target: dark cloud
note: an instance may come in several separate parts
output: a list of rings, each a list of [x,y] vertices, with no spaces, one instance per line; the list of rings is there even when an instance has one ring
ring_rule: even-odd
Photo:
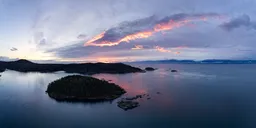
[[[17,51],[18,49],[14,47],[13,47],[9,50],[13,51]]]
[[[76,58],[90,56],[95,54],[125,50],[130,50],[136,45],[142,45],[144,49],[154,49],[155,46],[168,47],[177,47],[181,46],[198,47],[205,47],[206,43],[209,45],[208,40],[210,38],[200,33],[195,32],[184,35],[191,38],[184,38],[184,36],[174,36],[176,35],[171,36],[159,34],[159,38],[155,40],[134,40],[129,43],[122,43],[118,45],[109,47],[100,47],[90,46],[84,47],[84,41],[76,44],[58,48],[52,49],[45,52],[52,53],[59,57],[64,58]],[[180,14],[175,14],[168,17],[158,19],[156,16],[152,16],[137,20],[133,21],[129,21],[123,22],[116,26],[106,31],[106,33],[101,40],[115,41],[127,35],[137,32],[146,30],[150,28],[152,29],[156,24],[160,23],[164,23],[170,20],[178,21],[183,20],[187,18],[197,18],[210,17],[219,16],[218,14],[212,13],[189,14],[179,13]],[[196,35],[203,36],[200,38]],[[192,40],[195,42],[197,43],[193,43]]]
[[[160,20],[158,23],[166,23],[170,21],[171,20],[175,21],[179,21],[189,19],[197,18],[212,17],[220,16],[219,14],[215,13],[201,13],[193,14],[181,13],[177,13],[179,14],[174,14],[170,16],[168,16]]]
[[[96,41],[96,42],[107,41],[117,41],[122,38],[126,36],[127,35],[133,34],[139,32],[148,30],[154,27],[154,26],[157,22],[157,17],[155,16],[149,16],[151,17],[141,18],[143,19],[138,19],[134,21],[126,21],[121,23],[115,27],[112,28],[107,30],[102,38]]]
[[[76,37],[79,39],[86,39],[87,37],[87,35],[83,34],[81,34]]]
[[[226,22],[220,25],[220,27],[224,29],[224,30],[231,31],[234,29],[242,27],[253,28],[251,29],[256,29],[256,22],[252,22],[250,18],[251,17],[245,14],[243,15],[242,15],[238,17],[232,19],[228,22]]]
[[[41,46],[46,45],[47,41],[46,43],[47,40],[46,40],[43,32],[35,32],[34,35],[34,42],[37,46]]]
[[[100,44],[108,42],[116,42],[129,35],[135,34],[141,32],[150,32],[154,33],[156,31],[155,28],[158,25],[174,25],[170,27],[177,27],[182,25],[180,24],[186,24],[186,22],[182,23],[177,23],[175,22],[180,22],[186,20],[190,20],[194,21],[195,20],[199,20],[205,18],[211,18],[215,17],[220,16],[219,14],[215,13],[203,13],[193,14],[179,13],[173,15],[162,18],[157,18],[156,16],[152,16],[140,19],[133,21],[127,21],[120,24],[115,27],[109,29],[103,33],[104,35],[100,38],[99,39],[92,42],[90,43],[95,44]],[[176,23],[171,24],[168,22],[172,21]],[[119,44],[121,42],[118,42],[118,43]]]
[[[208,51],[208,49],[218,49],[223,48],[232,49],[230,53],[235,56],[232,50],[241,45],[248,47],[254,46],[256,39],[251,35],[250,31],[235,31],[229,34],[229,37],[225,36],[226,32],[218,27],[216,28],[219,24],[214,23],[212,24],[204,22],[196,27],[186,27],[172,31],[168,31],[164,33],[156,33],[152,38],[144,39],[137,39],[132,41],[128,43],[121,43],[118,45],[107,47],[84,46],[84,42],[80,42],[76,44],[53,49],[47,51],[47,53],[51,53],[61,58],[79,58],[107,56],[114,56],[123,57],[134,56],[142,57],[140,56],[153,57],[155,56],[160,57],[165,54],[159,52],[159,56],[156,55],[157,52],[154,48],[158,47],[159,48],[169,49],[184,46],[189,48],[184,50],[194,49],[198,51],[190,51],[189,54],[191,56],[199,56],[208,55],[207,52],[211,52],[213,56],[221,56],[217,50],[212,51]],[[222,15],[214,13],[201,13],[193,14],[180,13],[162,18],[156,16],[152,16],[132,21],[123,22],[105,31],[104,36],[97,41],[116,41],[123,37],[137,32],[146,31],[154,28],[155,24],[165,23],[171,20],[176,21],[180,21],[188,19],[201,19],[212,17],[217,17]],[[137,50],[132,50],[136,45],[140,45],[144,48]],[[238,23],[242,22],[247,23],[246,18],[241,18]],[[201,55],[201,52],[197,49],[203,49],[207,54]],[[249,20],[250,25],[245,26],[256,26]],[[239,54],[246,51],[240,51],[234,50]],[[250,53],[245,52],[244,56]],[[183,51],[183,54],[188,53]]]
[[[89,56],[103,52],[110,52],[120,50],[128,50],[133,46],[130,44],[124,44],[116,46],[110,47],[96,47],[92,46],[84,47],[84,43],[82,42],[80,43],[79,43],[72,45],[62,47],[53,49],[46,51],[48,53],[52,53],[59,57],[66,58],[76,58]]]
[[[153,57],[157,55],[154,51],[155,46],[159,46],[167,49],[172,48],[176,48],[182,46],[188,47],[184,50],[193,49],[205,49],[205,51],[209,51],[206,49],[219,49],[223,48],[230,49],[235,49],[240,48],[242,44],[245,48],[253,46],[253,45],[256,40],[256,38],[252,37],[250,33],[241,36],[248,38],[240,38],[241,34],[240,32],[235,32],[231,33],[228,37],[222,36],[226,33],[220,29],[214,29],[214,31],[203,31],[195,29],[191,29],[189,30],[187,29],[182,32],[176,32],[166,33],[165,35],[159,34],[158,38],[154,40],[136,40],[132,42],[128,43],[122,43],[118,45],[110,47],[100,47],[90,46],[84,47],[83,41],[76,44],[53,49],[46,52],[51,53],[61,58],[80,58],[98,56],[102,55],[103,56],[120,56],[118,57],[125,56],[123,57],[130,56],[134,56],[137,54],[138,57],[143,56],[148,56]],[[136,46],[134,45],[139,45],[143,46],[143,49],[135,50],[131,50]],[[195,55],[200,54],[200,51],[192,51],[197,54],[193,54]],[[217,55],[219,55],[217,51],[212,51]],[[237,51],[236,50],[237,54],[245,51]],[[181,53],[185,53],[184,51]]]
[[[84,43],[83,42],[72,45],[62,47],[53,49],[47,51],[47,53],[51,53],[59,57],[64,58],[77,58],[93,56],[98,55],[103,55],[120,56],[118,57],[125,56],[133,56],[137,54],[138,56],[143,55],[148,55],[151,53],[145,52],[142,51],[145,50],[155,49],[155,46],[159,46],[167,48],[173,48],[182,46],[186,46],[196,48],[201,48],[205,47],[206,43],[208,45],[212,42],[207,42],[207,39],[211,38],[209,37],[197,33],[193,35],[189,34],[184,34],[184,36],[188,37],[192,37],[190,38],[184,38],[183,36],[179,37],[174,37],[170,36],[166,37],[160,37],[160,39],[156,40],[136,40],[131,43],[122,43],[119,45],[108,47],[100,47],[90,46],[84,47]],[[131,49],[135,47],[135,45],[139,45],[143,46],[143,49],[137,50],[133,50]],[[206,38],[199,38],[200,36],[204,37]],[[126,52],[121,52],[123,51],[128,51]],[[213,38],[214,40],[214,37],[210,37]],[[190,41],[193,40],[195,41]]]
[[[40,40],[38,44],[39,45],[46,45],[46,39],[44,38]]]

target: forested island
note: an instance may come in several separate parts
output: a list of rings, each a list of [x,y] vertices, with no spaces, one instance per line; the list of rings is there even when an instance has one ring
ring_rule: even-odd
[[[67,76],[55,81],[54,81],[48,85],[48,87],[46,91],[50,97],[58,101],[62,101],[75,102],[80,101],[84,102],[109,101],[113,100],[119,97],[126,92],[124,89],[113,83],[109,83],[108,81],[102,80],[87,76],[73,75],[71,76]]]

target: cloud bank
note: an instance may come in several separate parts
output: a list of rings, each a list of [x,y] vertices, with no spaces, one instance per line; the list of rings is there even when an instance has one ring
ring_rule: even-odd
[[[250,57],[255,58],[255,44],[256,40],[255,31],[255,9],[256,3],[252,0],[244,0],[240,1],[228,0],[216,0],[212,1],[200,0],[147,0],[146,2],[143,0],[73,0],[27,0],[23,1],[13,0],[5,0],[0,6],[1,27],[0,32],[1,37],[0,42],[0,55],[12,58],[43,59],[52,59],[56,60],[67,59],[81,60],[86,59],[108,58],[145,59],[185,58],[189,59],[210,58],[243,58]],[[17,52],[10,52],[12,46],[19,48]],[[211,20],[217,17],[224,15],[225,19]],[[188,46],[184,49],[176,49],[181,46]],[[170,49],[172,52],[162,52]],[[172,54],[177,51],[181,54]]]
[[[85,46],[111,46],[118,45],[123,42],[129,42],[137,39],[141,39],[150,37],[154,34],[158,32],[166,31],[181,27],[190,23],[198,21],[204,21],[208,19],[209,18],[219,18],[221,15],[214,13],[204,13],[194,14],[178,13],[180,14],[176,14],[162,18],[159,19],[155,16],[151,16],[146,18],[140,19],[133,21],[128,22],[124,22],[115,27],[109,29],[96,36],[90,40],[85,43]]]
[[[224,29],[224,30],[231,31],[237,28],[244,27],[251,28],[256,30],[256,22],[252,21],[251,20],[250,16],[249,16],[245,14],[243,15],[242,15],[238,17],[231,19],[231,20],[220,25],[220,27]]]

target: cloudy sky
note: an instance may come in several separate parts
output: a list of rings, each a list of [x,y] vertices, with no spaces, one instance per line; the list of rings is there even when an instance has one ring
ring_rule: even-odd
[[[193,59],[197,60],[208,59],[256,59],[256,0],[241,0],[237,1],[233,0],[0,0],[0,60],[6,60],[16,58],[35,60],[74,61],[96,61],[107,62],[126,61],[147,60],[170,59]]]

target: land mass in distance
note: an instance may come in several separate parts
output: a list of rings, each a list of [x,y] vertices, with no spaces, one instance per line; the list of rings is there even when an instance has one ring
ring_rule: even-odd
[[[114,74],[133,73],[140,72],[144,72],[144,70],[121,63],[91,63],[71,64],[42,64],[34,63],[30,61],[22,59],[21,60],[5,62],[6,61],[0,61],[0,72],[2,72],[6,69],[22,72],[36,72],[47,73],[60,71],[64,71],[68,73],[73,73],[88,74],[107,73]]]

